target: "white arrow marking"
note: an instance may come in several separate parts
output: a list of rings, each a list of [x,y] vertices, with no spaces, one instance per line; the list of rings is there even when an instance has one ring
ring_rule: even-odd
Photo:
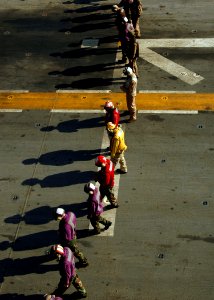
[[[214,38],[206,38],[202,39],[152,39],[138,40],[140,47],[140,57],[141,57],[150,63],[162,69],[172,75],[191,85],[197,84],[199,82],[204,79],[203,77],[198,74],[187,69],[179,64],[175,63],[159,54],[148,48],[194,48],[201,48],[214,47]]]
[[[192,48],[210,48],[214,47],[214,38],[199,38],[193,39],[186,38],[182,39],[142,39],[137,41],[140,42],[141,46],[141,48],[185,48],[189,47],[188,48],[194,47]]]

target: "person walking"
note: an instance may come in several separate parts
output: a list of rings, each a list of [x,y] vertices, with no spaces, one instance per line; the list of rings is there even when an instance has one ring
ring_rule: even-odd
[[[88,205],[88,215],[87,217],[90,221],[92,226],[93,226],[95,235],[96,234],[100,234],[101,233],[101,229],[99,223],[103,225],[104,225],[104,230],[107,230],[112,224],[112,222],[107,220],[103,217],[101,215],[103,212],[103,204],[101,200],[101,196],[99,190],[99,188],[94,186],[94,184],[90,182],[86,184],[85,183],[84,190],[89,196],[87,201]]]
[[[117,108],[115,108],[113,102],[109,101],[107,101],[104,106],[104,110],[106,111],[105,120],[105,124],[107,132],[110,141],[112,133],[108,131],[107,124],[109,122],[111,122],[117,126],[118,126],[120,119],[120,114]]]
[[[142,4],[140,0],[122,0],[118,5],[119,7],[123,7],[125,12],[125,14],[128,19],[128,21],[132,23],[134,27],[135,31],[136,38],[140,38],[141,36],[140,28],[139,23],[140,17],[142,14],[143,8]]]
[[[115,19],[116,26],[118,30],[118,35],[121,46],[122,54],[122,62],[125,63],[127,62],[127,43],[129,39],[128,34],[126,28],[127,30],[128,19],[125,14],[125,10],[117,5],[113,5],[112,9],[116,14],[116,21]]]
[[[137,40],[136,39],[135,34],[133,30],[130,30],[130,34],[129,43],[127,45],[127,56],[129,61],[128,66],[132,69],[138,79],[138,73],[137,60],[139,57],[139,44]]]
[[[113,208],[117,208],[119,206],[116,198],[114,194],[114,165],[111,161],[111,160],[101,155],[99,155],[95,160],[95,165],[100,168],[96,175],[95,181],[98,181],[100,185],[99,190],[101,195],[101,199],[102,199],[106,196],[110,203]]]
[[[137,78],[133,71],[130,67],[126,67],[123,72],[127,77],[126,81],[122,87],[121,85],[122,92],[123,90],[126,94],[126,98],[127,106],[130,116],[130,120],[129,118],[128,122],[132,122],[136,120],[137,119],[136,114],[136,103],[137,85]]]
[[[125,143],[124,132],[120,126],[116,126],[112,123],[110,121],[107,125],[109,131],[112,132],[113,135],[110,142],[110,148],[111,160],[116,168],[117,163],[121,164],[120,165],[120,169],[117,171],[121,174],[123,174],[127,173],[127,166],[126,161],[124,155],[125,150],[126,152],[127,146]]]
[[[59,262],[59,270],[61,277],[58,286],[55,290],[51,295],[57,297],[61,297],[70,286],[72,284],[75,288],[77,290],[77,294],[78,298],[85,298],[87,297],[87,293],[81,281],[76,272],[75,263],[75,259],[73,253],[69,247],[62,247],[62,246],[58,244],[53,246],[52,246],[55,253]]]
[[[74,213],[72,212],[68,212],[66,213],[64,209],[60,207],[56,209],[56,218],[59,222],[59,231],[58,229],[60,244],[64,247],[69,247],[73,253],[75,257],[79,260],[79,266],[84,267],[88,266],[88,262],[86,258],[82,252],[78,248],[76,240],[77,240],[76,235],[76,217]]]

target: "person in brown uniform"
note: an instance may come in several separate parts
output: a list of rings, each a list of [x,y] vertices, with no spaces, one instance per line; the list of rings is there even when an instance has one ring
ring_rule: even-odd
[[[135,34],[136,33],[132,30],[130,30],[129,35],[130,36],[128,45],[127,46],[127,53],[128,61],[129,61],[128,65],[133,71],[138,78],[138,70],[137,63],[137,59],[139,56],[139,44],[136,39]]]
[[[133,25],[135,30],[136,38],[140,38],[141,34],[140,31],[139,20],[142,13],[143,7],[142,9],[142,4],[140,0],[121,0],[121,1],[118,5],[119,7],[123,7],[125,11],[126,17],[128,18],[129,22],[131,21]]]
[[[128,122],[132,122],[136,120],[136,100],[135,100],[137,92],[137,78],[135,74],[131,68],[130,67],[126,67],[123,72],[127,77],[127,78],[123,86],[121,86],[122,92],[123,90],[126,94],[126,98],[127,106],[130,116],[130,120],[129,118]]]

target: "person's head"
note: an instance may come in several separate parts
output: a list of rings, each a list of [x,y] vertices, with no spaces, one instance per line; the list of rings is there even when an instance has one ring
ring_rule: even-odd
[[[61,218],[63,218],[65,214],[65,210],[63,208],[59,207],[56,209],[55,215],[55,219],[59,221],[63,219]]]
[[[51,246],[51,247],[48,253],[51,257],[56,258],[58,259],[56,260],[60,260],[60,259],[64,254],[64,248],[59,244],[58,244]]]
[[[88,193],[89,194],[93,194],[95,189],[95,185],[93,183],[89,182],[90,183],[85,184],[84,188],[84,192]]]
[[[107,125],[107,130],[112,133],[114,133],[114,132],[117,127],[114,123],[110,122],[108,122]]]
[[[110,110],[114,109],[114,105],[112,101],[107,101],[104,106],[104,108],[106,111],[110,111]]]
[[[46,300],[50,300],[63,299],[58,297],[57,297],[54,295],[50,295],[46,294],[45,296],[44,294],[44,299]]]
[[[117,5],[113,5],[112,7],[112,11],[115,12],[119,11],[120,9],[121,8]]]
[[[100,155],[95,159],[95,165],[99,167],[105,167],[107,162],[107,160],[104,156]]]
[[[129,76],[131,76],[133,74],[133,70],[129,67],[125,67],[125,69],[123,71],[124,75]]]

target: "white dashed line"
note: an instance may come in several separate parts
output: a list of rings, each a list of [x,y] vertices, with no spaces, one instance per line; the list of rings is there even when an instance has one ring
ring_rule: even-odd
[[[54,113],[103,113],[104,115],[104,110],[77,110],[69,109],[71,110],[67,109],[52,109],[51,112]]]
[[[139,90],[139,93],[149,93],[147,94],[154,93],[165,93],[180,94],[187,94],[191,93],[192,94],[197,92],[195,91],[178,91],[162,90]]]
[[[194,110],[138,110],[138,113],[142,113],[147,114],[147,113],[158,114],[198,114],[198,111]]]
[[[0,109],[0,112],[12,112],[10,113],[22,112],[22,109]]]

